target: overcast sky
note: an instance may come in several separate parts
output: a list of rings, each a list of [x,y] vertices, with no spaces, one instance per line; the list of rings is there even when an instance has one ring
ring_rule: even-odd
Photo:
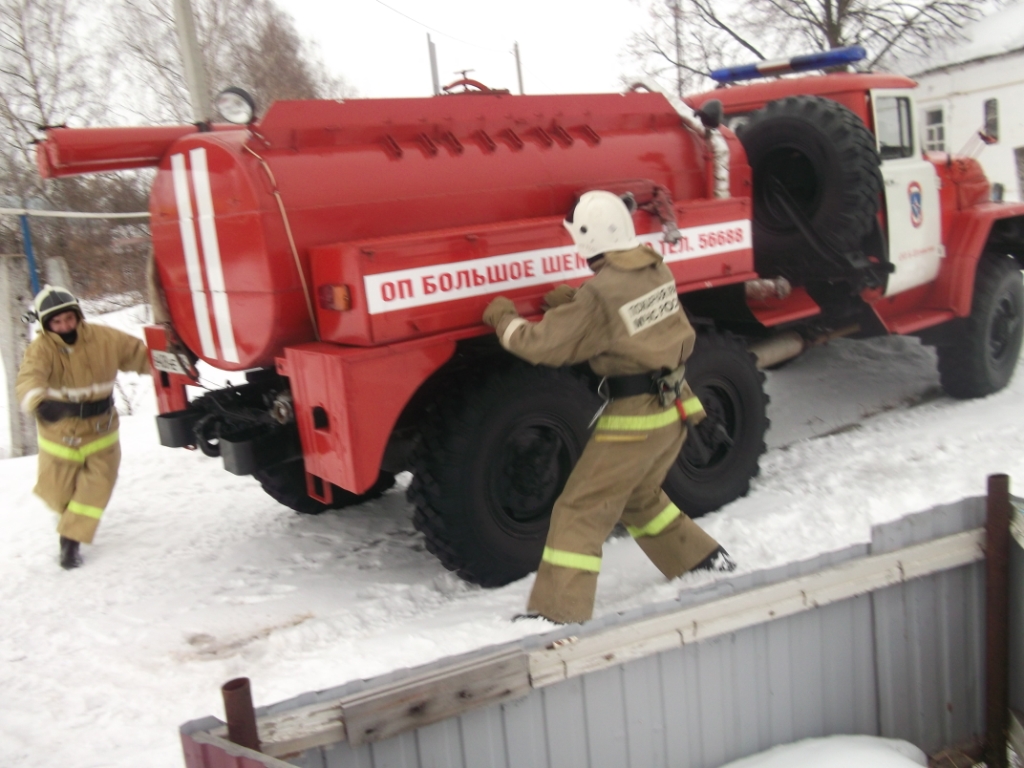
[[[456,70],[471,69],[469,76],[491,87],[518,91],[512,45],[518,40],[526,94],[622,91],[620,76],[628,70],[637,71],[622,55],[631,34],[645,24],[646,10],[630,0],[517,0],[508,3],[479,0],[280,0],[282,6],[293,15],[299,32],[317,41],[329,68],[346,78],[364,98],[429,96],[432,90],[427,41],[429,33],[437,49],[439,77],[442,86],[458,78]]]

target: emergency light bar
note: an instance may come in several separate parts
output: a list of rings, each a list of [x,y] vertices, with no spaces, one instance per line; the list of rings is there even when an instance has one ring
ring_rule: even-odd
[[[786,59],[766,61],[714,70],[709,76],[720,83],[726,83],[755,78],[824,68],[852,63],[866,58],[866,50],[860,46],[850,46],[817,53],[801,55]]]

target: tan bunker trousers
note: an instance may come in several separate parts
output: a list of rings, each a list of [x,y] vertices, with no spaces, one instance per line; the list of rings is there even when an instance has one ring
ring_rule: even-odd
[[[646,414],[602,416],[554,507],[548,537],[527,610],[560,623],[584,622],[592,616],[603,543],[620,520],[656,567],[669,579],[691,570],[718,547],[718,543],[672,503],[660,488],[686,437],[686,428],[674,406],[663,410],[653,396],[640,396],[612,403],[625,405],[627,411],[654,411]],[[642,398],[653,407],[636,408]]]
[[[72,445],[53,434],[48,439],[41,428],[39,437],[38,480],[34,492],[60,515],[57,530],[60,535],[84,543],[91,543],[99,525],[101,517],[111,497],[117,477],[121,456],[116,423],[112,430],[93,439]],[[102,420],[110,422],[110,416],[104,416]],[[58,430],[44,430],[51,433]]]

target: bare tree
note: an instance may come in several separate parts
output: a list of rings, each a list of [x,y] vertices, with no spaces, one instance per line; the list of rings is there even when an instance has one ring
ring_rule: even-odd
[[[80,0],[0,0],[0,194],[7,207],[54,206],[63,191],[60,186],[43,186],[35,168],[33,141],[40,133],[39,126],[62,122],[70,115],[88,120],[102,115],[103,107],[95,98],[89,86],[90,58],[81,45]],[[20,237],[16,220],[0,220],[0,252],[20,251]]]
[[[861,44],[869,52],[865,68],[893,66],[901,57],[926,55],[938,44],[958,36],[961,25],[980,16],[988,0],[745,0],[740,4],[724,7],[709,0],[656,0],[650,4],[651,23],[634,37],[630,52],[646,74],[664,81],[667,73],[671,78],[674,91],[682,79],[694,86],[707,86],[710,82],[700,76],[714,68],[752,59],[784,58],[799,53]],[[669,44],[674,39],[682,42],[677,47]]]
[[[343,79],[329,73],[313,43],[299,37],[289,16],[271,0],[201,0],[193,5],[197,32],[210,87],[215,92],[231,84],[248,89],[263,107],[278,99],[325,98],[345,98],[355,93]],[[136,100],[138,115],[146,118],[189,122],[188,98],[169,0],[121,0],[126,20],[117,47],[120,53],[117,69],[125,73]]]

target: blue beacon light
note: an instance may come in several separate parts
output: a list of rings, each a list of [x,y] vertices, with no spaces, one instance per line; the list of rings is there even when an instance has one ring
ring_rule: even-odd
[[[760,62],[713,70],[709,76],[720,83],[725,83],[768,76],[819,69],[852,63],[866,58],[866,50],[860,46],[850,46],[817,53],[800,55],[787,59]]]

